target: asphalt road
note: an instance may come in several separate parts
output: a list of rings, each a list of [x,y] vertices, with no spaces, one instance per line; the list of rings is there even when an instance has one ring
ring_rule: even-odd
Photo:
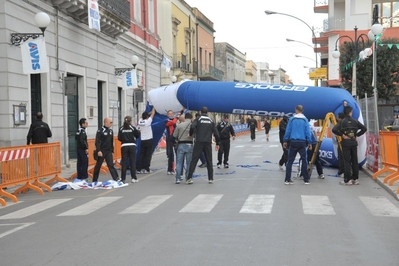
[[[139,175],[139,183],[131,184],[127,187],[108,190],[65,190],[39,195],[33,190],[19,196],[20,202],[15,204],[9,201],[6,207],[0,207],[0,265],[191,265],[370,265],[399,265],[399,254],[397,247],[399,236],[399,204],[396,200],[369,177],[361,173],[359,186],[341,186],[335,169],[324,168],[326,179],[317,179],[315,169],[309,185],[304,185],[303,180],[296,180],[295,185],[284,185],[284,172],[279,169],[277,163],[281,155],[277,129],[272,129],[270,141],[266,142],[264,132],[257,132],[257,140],[251,143],[249,135],[240,136],[231,142],[230,169],[216,169],[216,151],[213,155],[215,183],[207,183],[206,169],[198,168],[192,185],[174,184],[174,177],[166,174],[166,156],[163,151],[154,155],[152,162],[154,173]],[[109,180],[110,176],[100,175],[100,181]]]

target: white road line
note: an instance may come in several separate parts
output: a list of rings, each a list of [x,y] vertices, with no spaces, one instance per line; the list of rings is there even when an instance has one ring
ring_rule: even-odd
[[[53,199],[47,200],[31,206],[8,214],[0,217],[0,219],[13,219],[24,218],[29,216],[40,212],[58,205],[70,200],[71,200],[71,198],[67,198],[65,199]]]
[[[171,197],[173,196],[171,195],[156,195],[154,196],[149,196],[138,202],[130,207],[119,213],[120,214],[145,213],[147,213],[154,209],[161,204]]]
[[[378,216],[395,217],[399,217],[399,209],[391,202],[388,199],[384,197],[380,197],[376,196],[378,197],[359,197],[360,199],[373,216]]]
[[[270,214],[272,210],[273,205],[275,196],[273,195],[250,195],[245,202],[242,208],[241,207],[240,213],[263,213]]]
[[[21,225],[15,228],[5,232],[1,234],[0,235],[0,239],[8,235],[23,229],[31,225],[36,224],[34,223],[21,223],[17,224],[1,224],[0,226],[10,226]]]
[[[88,202],[83,204],[79,206],[68,211],[62,213],[56,216],[77,216],[86,215],[91,213],[123,197],[100,197]]]
[[[195,213],[202,212],[200,213],[210,212],[216,205],[222,197],[224,195],[220,194],[200,194],[179,211],[180,212],[190,212]]]
[[[301,195],[304,214],[321,215],[334,215],[336,214],[327,196],[305,195]]]
[[[234,148],[242,148],[246,146],[244,145],[236,145],[238,146],[234,146]]]

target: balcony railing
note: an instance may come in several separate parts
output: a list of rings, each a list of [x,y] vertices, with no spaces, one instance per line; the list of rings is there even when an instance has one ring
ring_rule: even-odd
[[[130,9],[130,2],[126,0],[98,0],[101,19],[100,24],[101,32],[105,34],[115,38],[120,35],[129,30],[131,26]],[[58,8],[61,12],[87,25],[88,25],[88,13],[87,0],[78,0],[74,1],[66,0],[48,0],[53,6]]]
[[[223,80],[224,72],[218,69],[211,65],[207,64],[205,65],[201,65],[201,66],[198,70],[198,77],[202,80],[216,80],[220,81]]]

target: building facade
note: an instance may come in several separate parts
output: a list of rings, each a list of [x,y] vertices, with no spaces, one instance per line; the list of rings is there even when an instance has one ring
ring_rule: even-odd
[[[76,145],[74,137],[78,127],[78,122],[81,117],[87,118],[89,123],[88,132],[89,138],[93,138],[97,129],[102,126],[104,117],[113,117],[113,128],[115,132],[121,124],[122,118],[127,115],[136,115],[144,110],[148,90],[159,86],[161,54],[159,50],[159,38],[157,34],[157,1],[99,0],[100,30],[89,29],[87,0],[74,1],[46,0],[22,0],[20,1],[2,1],[0,20],[4,26],[0,43],[2,54],[3,70],[1,71],[0,114],[2,121],[0,128],[0,147],[26,145],[26,136],[30,125],[35,119],[36,112],[43,112],[45,121],[50,125],[53,135],[51,142],[61,142],[63,165],[76,156]],[[50,18],[50,23],[45,32],[47,58],[49,69],[48,73],[24,74],[22,70],[22,58],[20,44],[10,39],[11,33],[40,32],[33,19],[37,12],[46,12]],[[142,92],[140,99],[133,100],[133,90],[123,90],[122,77],[116,75],[118,68],[133,68],[129,59],[134,55],[138,56],[139,61],[136,66],[138,78],[138,91]],[[26,123],[16,125],[12,109],[17,105],[26,107]]]

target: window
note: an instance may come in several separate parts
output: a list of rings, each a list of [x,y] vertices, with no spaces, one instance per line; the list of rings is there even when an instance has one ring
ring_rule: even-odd
[[[389,2],[385,2],[378,4],[379,8],[379,12],[380,22],[384,27],[399,27],[399,2],[397,1],[387,1]]]
[[[141,17],[141,0],[134,0],[134,20],[139,23],[142,24]]]
[[[155,13],[154,0],[149,0],[148,3],[149,7],[147,8],[149,9],[148,16],[148,28],[151,32],[155,32],[155,26],[154,28],[155,20]]]

